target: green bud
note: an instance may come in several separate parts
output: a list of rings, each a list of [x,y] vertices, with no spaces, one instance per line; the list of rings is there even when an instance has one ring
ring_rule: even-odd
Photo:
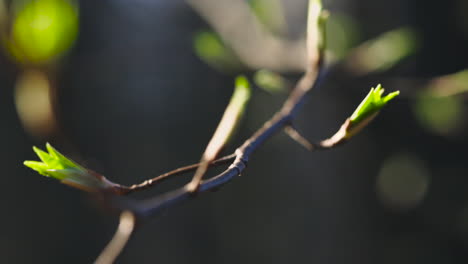
[[[361,122],[365,119],[380,111],[387,103],[398,95],[399,95],[399,91],[393,92],[383,97],[384,90],[380,84],[376,88],[372,88],[368,94],[365,98],[356,109],[350,118],[352,124],[356,124]]]
[[[36,153],[41,161],[25,161],[24,165],[36,171],[43,176],[54,178],[67,185],[87,191],[95,191],[112,189],[117,187],[103,176],[98,174],[83,167],[60,153],[47,142],[46,147],[48,152],[43,151],[37,147],[33,147],[34,152]]]
[[[347,129],[346,136],[348,139],[358,132],[370,122],[387,103],[398,95],[399,95],[399,91],[393,92],[383,97],[384,90],[380,84],[376,88],[372,88],[368,94],[365,98],[356,109],[349,119],[350,121]]]

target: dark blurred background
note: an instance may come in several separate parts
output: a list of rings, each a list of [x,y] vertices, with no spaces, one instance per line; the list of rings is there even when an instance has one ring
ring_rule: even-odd
[[[347,144],[331,151],[310,153],[283,134],[274,137],[254,155],[245,173],[217,192],[198,197],[146,222],[136,233],[117,263],[395,263],[403,264],[466,263],[468,241],[467,106],[465,93],[468,87],[468,2],[464,0],[394,0],[323,0],[330,13],[328,58],[333,62],[329,77],[310,97],[297,119],[297,125],[306,137],[317,140],[332,135],[372,87],[381,82],[388,91],[401,90],[401,94],[366,129]],[[301,64],[307,0],[222,1],[126,0],[79,1],[41,0],[61,7],[42,8],[51,12],[38,33],[28,27],[35,16],[28,1],[1,1],[0,10],[3,50],[0,56],[0,161],[2,172],[0,199],[0,263],[92,263],[113,235],[119,216],[102,209],[89,195],[41,176],[22,165],[23,160],[35,159],[31,145],[43,147],[47,140],[62,152],[117,182],[133,184],[174,168],[198,161],[219,120],[232,92],[234,77],[240,73],[253,77],[258,69],[268,68],[282,74],[291,85],[300,77]],[[277,110],[287,94],[261,89],[257,84],[241,127],[226,153],[233,150]],[[294,43],[283,56],[266,54],[264,62],[238,50],[251,44],[257,56],[270,47],[245,43],[266,41],[248,36],[258,32],[242,23],[251,23],[246,13],[231,13],[246,6],[272,37]],[[150,197],[188,181],[189,176],[134,196],[136,200]],[[233,32],[221,27],[233,17],[240,23]]]

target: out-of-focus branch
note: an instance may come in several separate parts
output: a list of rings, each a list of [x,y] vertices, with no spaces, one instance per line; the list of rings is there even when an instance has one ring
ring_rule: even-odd
[[[252,69],[259,69],[266,68],[272,70],[284,72],[287,71],[303,71],[306,67],[306,44],[304,40],[287,40],[275,36],[264,27],[250,9],[246,1],[218,0],[188,0],[187,2],[204,18],[239,57],[242,62]]]
[[[98,258],[96,259],[95,264],[112,264],[121,252],[125,246],[134,230],[135,226],[135,217],[130,211],[125,211],[121,213],[120,222],[116,232],[113,238],[102,252]]]
[[[190,183],[186,187],[188,191],[192,192],[196,191],[204,175],[208,169],[209,165],[216,157],[220,151],[228,141],[243,115],[245,111],[246,105],[250,98],[251,93],[249,84],[246,78],[241,76],[236,79],[235,90],[219,124],[204,152],[199,166],[196,171]]]

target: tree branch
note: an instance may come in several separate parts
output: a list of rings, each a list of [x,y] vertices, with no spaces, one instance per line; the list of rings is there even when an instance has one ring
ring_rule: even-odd
[[[141,183],[128,186],[119,186],[119,193],[117,194],[123,195],[147,189],[168,179],[173,176],[181,175],[189,172],[197,170],[202,163],[193,164],[178,168],[160,175],[151,179],[145,181]],[[231,154],[215,160],[209,163],[207,167],[215,167],[230,163],[235,159],[236,155],[235,154]]]

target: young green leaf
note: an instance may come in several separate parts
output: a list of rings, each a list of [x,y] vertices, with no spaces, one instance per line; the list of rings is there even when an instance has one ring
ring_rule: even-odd
[[[370,122],[387,103],[399,94],[399,91],[394,92],[382,97],[384,90],[380,84],[376,88],[372,88],[368,94],[365,98],[360,104],[351,116],[352,117],[347,118],[338,131],[331,137],[320,142],[317,146],[324,148],[330,148],[345,142],[361,131]]]
[[[117,187],[103,176],[86,169],[70,159],[66,157],[59,152],[48,143],[47,142],[46,146],[47,152],[43,151],[37,147],[33,147],[34,152],[36,153],[41,161],[25,161],[24,165],[36,171],[43,176],[54,178],[61,181],[63,183],[83,190],[90,191],[107,190]]]
[[[380,84],[375,88],[372,88],[368,94],[365,98],[356,109],[350,118],[352,127],[358,124],[377,113],[391,100],[396,97],[399,93],[399,91],[393,92],[383,97],[384,90]]]

